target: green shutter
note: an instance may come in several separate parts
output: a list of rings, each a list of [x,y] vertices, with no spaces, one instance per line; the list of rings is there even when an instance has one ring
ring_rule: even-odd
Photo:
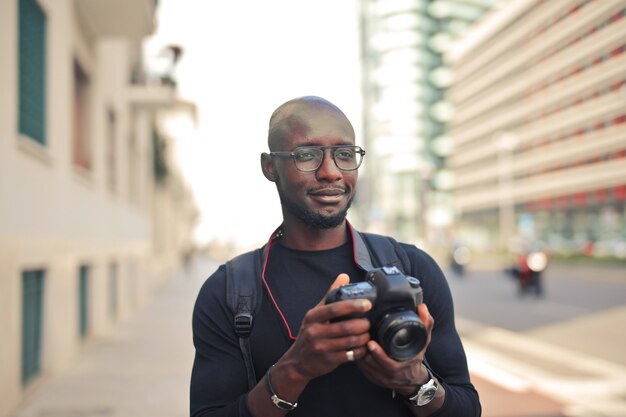
[[[22,277],[22,383],[24,387],[40,373],[41,357],[42,323],[43,313],[43,296],[44,270],[33,270],[31,271],[24,271]]]
[[[82,265],[79,270],[79,333],[82,339],[87,336],[89,328],[89,295],[88,297],[89,289],[89,267]]]
[[[36,0],[19,0],[19,132],[33,139],[42,144],[46,144],[46,48],[47,26],[46,17]]]
[[[109,312],[111,317],[113,318],[117,317],[118,307],[118,266],[115,262],[109,265]]]

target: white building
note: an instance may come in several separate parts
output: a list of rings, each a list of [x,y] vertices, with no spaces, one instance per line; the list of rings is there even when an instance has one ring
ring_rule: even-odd
[[[157,286],[172,275],[191,246],[191,232],[196,216],[195,204],[167,153],[173,137],[158,129],[160,113],[178,105],[174,86],[142,84],[141,40],[154,30],[155,0],[0,0],[0,170],[0,416],[6,416],[40,382],[64,368],[89,340],[97,338],[140,306]]]
[[[452,191],[459,222],[459,232],[475,243],[490,247],[507,245],[512,236],[543,240],[553,251],[572,254],[625,257],[626,251],[626,0],[563,0],[557,1],[515,0],[483,20],[446,57],[455,77],[446,95],[455,108],[448,135],[454,149],[446,161],[455,178]]]

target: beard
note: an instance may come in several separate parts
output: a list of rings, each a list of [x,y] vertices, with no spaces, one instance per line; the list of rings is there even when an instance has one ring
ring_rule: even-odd
[[[313,211],[299,205],[287,197],[279,185],[277,188],[281,204],[287,211],[299,220],[306,225],[318,230],[330,229],[341,225],[345,219],[352,202],[352,197],[348,202],[345,208],[333,215],[325,215],[321,213]]]

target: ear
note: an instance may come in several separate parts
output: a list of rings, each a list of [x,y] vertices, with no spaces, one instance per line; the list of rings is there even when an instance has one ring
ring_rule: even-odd
[[[262,153],[260,163],[261,161],[261,166],[264,176],[270,181],[275,182],[277,177],[275,170],[277,169],[272,158],[268,153]]]

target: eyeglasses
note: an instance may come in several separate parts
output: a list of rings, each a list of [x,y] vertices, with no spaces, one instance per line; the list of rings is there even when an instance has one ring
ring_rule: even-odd
[[[297,169],[302,172],[312,172],[318,170],[323,161],[325,150],[330,148],[333,160],[337,167],[343,171],[353,171],[359,168],[362,162],[365,151],[358,146],[342,145],[337,146],[304,146],[296,148],[290,152],[270,152],[270,155],[281,157],[292,157]]]

